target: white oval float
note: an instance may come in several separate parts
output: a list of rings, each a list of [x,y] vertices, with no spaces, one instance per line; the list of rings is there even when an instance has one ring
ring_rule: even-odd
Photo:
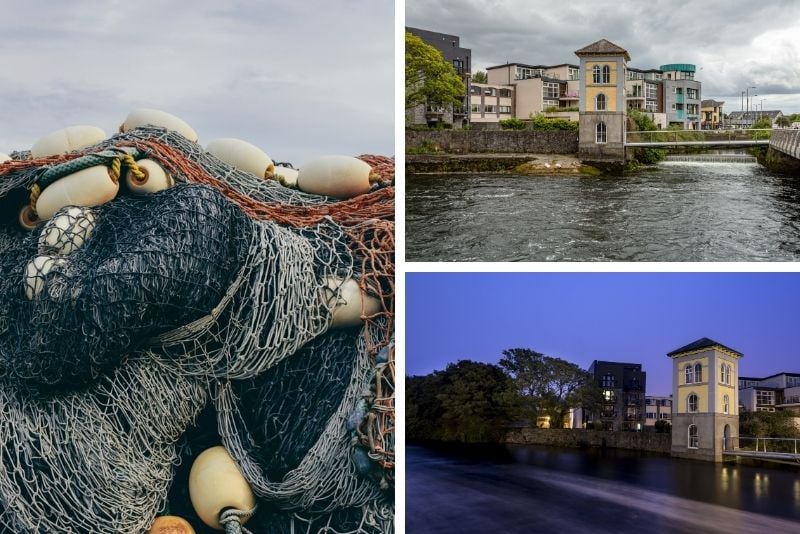
[[[206,148],[207,151],[222,161],[240,170],[261,178],[269,178],[273,176],[274,170],[274,163],[268,155],[257,147],[245,141],[234,138],[220,138],[209,142]]]
[[[95,216],[91,209],[79,207],[71,207],[58,213],[46,223],[40,235],[38,245],[40,254],[46,254],[67,255],[80,248],[91,234],[95,226]]]
[[[142,108],[131,112],[120,127],[121,133],[138,127],[142,127],[150,125],[160,127],[177,132],[193,142],[197,142],[198,136],[194,130],[183,120],[173,115],[163,111],[152,109]]]
[[[130,169],[126,174],[125,180],[130,191],[135,194],[143,194],[154,193],[166,189],[171,188],[174,184],[172,177],[155,161],[151,159],[142,159],[137,161],[137,165],[144,174],[143,178],[136,177]]]
[[[286,187],[293,188],[297,188],[297,179],[299,171],[296,169],[279,166],[276,166],[274,171],[275,177],[280,183]]]
[[[54,266],[64,262],[64,260],[59,258],[45,255],[36,257],[26,265],[24,283],[25,295],[28,300],[32,300],[41,293],[44,288],[45,282],[45,278]]]
[[[183,518],[176,516],[161,516],[156,517],[146,534],[195,534],[195,531],[191,525]]]
[[[106,133],[101,129],[97,127],[85,125],[76,125],[59,130],[46,135],[38,140],[31,149],[31,156],[34,158],[44,157],[68,153],[74,151],[83,149],[99,143],[106,139]]]
[[[119,184],[114,182],[111,178],[108,167],[101,165],[97,165],[77,172],[61,178],[44,189],[37,200],[36,209],[39,219],[46,220],[50,218],[63,207],[70,205],[87,207],[100,205],[113,199],[119,190]]]
[[[11,157],[8,155],[4,153],[0,152],[0,164],[1,164],[7,161],[11,160]]]
[[[205,524],[218,530],[222,530],[222,526],[219,522],[219,516],[222,511],[228,508],[244,511],[248,511],[254,508],[256,503],[254,494],[235,462],[223,446],[215,446],[204,451],[195,459],[190,471],[189,482],[189,492],[192,505],[197,514]],[[242,519],[243,524],[247,519]]]
[[[378,298],[363,293],[357,281],[352,279],[344,280],[332,277],[328,277],[323,279],[324,285],[322,289],[324,297],[323,298],[326,305],[332,308],[332,327],[342,327],[359,326],[363,324],[361,315],[370,316],[381,311],[381,304]]]
[[[297,179],[298,188],[306,192],[341,199],[351,198],[366,193],[370,190],[370,179],[371,167],[366,163],[354,157],[333,155],[319,158],[301,166]]]

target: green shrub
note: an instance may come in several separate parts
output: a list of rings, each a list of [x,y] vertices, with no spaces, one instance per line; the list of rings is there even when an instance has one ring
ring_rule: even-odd
[[[531,124],[533,130],[556,130],[577,131],[579,127],[578,123],[569,120],[557,118],[548,118],[540,114],[538,114],[532,118]]]
[[[525,121],[519,119],[513,118],[501,120],[499,122],[500,127],[504,130],[522,130],[526,129],[526,125]]]

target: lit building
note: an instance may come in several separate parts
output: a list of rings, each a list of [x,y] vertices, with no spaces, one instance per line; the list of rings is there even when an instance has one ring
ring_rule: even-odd
[[[702,338],[667,354],[673,360],[673,384],[672,441],[671,452],[673,456],[699,459],[720,462],[728,439],[739,435],[739,403],[737,386],[738,363],[743,354],[708,338]]]
[[[604,430],[642,430],[645,423],[645,397],[646,373],[642,371],[641,364],[602,361],[594,361],[589,368],[589,372],[602,391],[602,401],[601,408],[594,412],[583,413],[582,420],[586,422],[588,427],[599,421]]]
[[[425,124],[434,125],[438,123],[452,124],[456,129],[467,125],[469,119],[468,102],[468,95],[470,82],[471,64],[471,49],[461,48],[459,36],[410,27],[406,27],[406,31],[420,38],[427,44],[438,50],[446,61],[452,64],[455,70],[461,77],[465,85],[466,90],[462,104],[458,106],[441,106],[421,105],[406,112],[408,122],[414,124]]]
[[[740,377],[738,382],[739,394],[739,406],[742,411],[763,411],[774,412],[778,410],[785,410],[793,413],[795,424],[800,429],[800,374],[783,372],[763,378]]]
[[[671,423],[672,401],[671,397],[667,396],[645,396],[645,426],[650,427],[655,426],[656,421],[660,420],[664,420]]]
[[[722,128],[723,126],[724,115],[722,110],[724,103],[713,100],[703,100],[701,103],[701,110],[702,116],[701,125],[702,129],[715,129]]]
[[[668,123],[678,125],[683,129],[692,130],[700,129],[701,87],[701,82],[694,80],[696,68],[694,64],[667,64],[659,66],[663,74],[664,92],[664,104]]]

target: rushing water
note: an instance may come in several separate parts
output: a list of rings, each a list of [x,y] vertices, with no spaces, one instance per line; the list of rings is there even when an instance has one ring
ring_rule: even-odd
[[[756,163],[664,162],[652,169],[630,175],[593,177],[561,176],[534,177],[492,174],[412,175],[406,178],[406,256],[409,261],[783,261],[800,259],[800,179],[774,174]]]
[[[723,465],[622,451],[583,451],[527,446],[451,450],[446,451],[410,446],[406,450],[406,531],[415,534],[527,533],[534,532],[583,533],[726,533],[780,534],[800,532],[800,471],[783,468],[758,468],[734,465]]]

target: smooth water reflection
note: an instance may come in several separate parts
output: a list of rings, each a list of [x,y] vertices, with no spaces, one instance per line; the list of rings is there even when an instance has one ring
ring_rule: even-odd
[[[531,446],[510,446],[506,448],[465,448],[441,450],[408,446],[406,465],[406,526],[409,533],[480,532],[665,532],[754,532],[800,532],[800,470],[757,468],[735,465],[720,465],[624,451],[583,451]]]
[[[535,177],[477,174],[408,176],[406,191],[406,254],[409,261],[587,261],[610,260],[645,261],[780,261],[800,259],[800,179],[776,175],[756,164],[662,162],[656,169],[629,176],[576,177],[570,176]]]

